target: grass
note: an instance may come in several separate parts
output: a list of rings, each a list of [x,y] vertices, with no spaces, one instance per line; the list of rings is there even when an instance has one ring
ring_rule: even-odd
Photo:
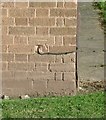
[[[100,14],[102,18],[101,17],[103,24],[106,24],[106,0],[100,0],[100,2],[95,2],[94,5],[96,8],[100,9]]]
[[[104,92],[94,92],[96,93],[92,93],[84,95],[71,96],[67,97],[68,96],[60,97],[49,97],[35,98],[22,100],[18,99],[10,100],[3,100],[2,105],[2,112],[3,118],[103,118],[104,116]]]

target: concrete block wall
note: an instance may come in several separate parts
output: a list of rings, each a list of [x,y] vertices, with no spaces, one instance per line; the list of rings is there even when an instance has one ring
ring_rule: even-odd
[[[23,95],[27,94],[31,96],[60,95],[72,95],[76,93],[76,54],[75,52],[76,48],[77,14],[77,3],[73,2],[16,2],[6,2],[2,3],[1,2],[2,16],[2,63],[2,94],[10,96],[16,96]]]

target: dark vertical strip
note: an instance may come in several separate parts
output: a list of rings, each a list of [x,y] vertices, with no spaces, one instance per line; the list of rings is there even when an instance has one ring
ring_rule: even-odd
[[[104,118],[106,118],[106,111],[105,113],[106,109],[106,20],[104,23],[104,88],[105,86],[104,91],[104,102],[105,100],[104,105]],[[106,9],[104,7],[104,11],[106,14]]]
[[[76,84],[77,90],[79,86],[78,75],[78,42],[79,38],[78,40],[79,36],[79,27],[80,21],[80,17],[79,6],[78,8],[79,4],[78,2],[77,5],[77,28],[76,41]]]

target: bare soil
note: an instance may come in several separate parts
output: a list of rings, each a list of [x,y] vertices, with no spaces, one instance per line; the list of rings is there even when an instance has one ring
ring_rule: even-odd
[[[79,89],[78,94],[81,93],[81,94],[88,93],[92,93],[98,91],[104,91],[106,86],[105,85],[103,80],[101,81],[80,81],[79,84]]]

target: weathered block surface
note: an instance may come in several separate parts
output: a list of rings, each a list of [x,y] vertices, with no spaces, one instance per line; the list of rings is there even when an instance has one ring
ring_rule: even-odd
[[[5,2],[1,4],[2,12],[2,51],[0,55],[2,55],[2,61],[0,61],[0,65],[2,65],[2,69],[0,72],[2,72],[2,90],[3,94],[11,96],[16,96],[28,94],[31,96],[36,96],[41,95],[39,96],[50,95],[72,95],[76,93],[76,74],[75,76],[76,70],[76,56],[75,52],[76,48],[77,11],[77,3],[73,2],[57,2],[59,3],[53,2],[15,2],[17,3],[9,2]],[[38,54],[37,50],[40,45],[44,54]]]

